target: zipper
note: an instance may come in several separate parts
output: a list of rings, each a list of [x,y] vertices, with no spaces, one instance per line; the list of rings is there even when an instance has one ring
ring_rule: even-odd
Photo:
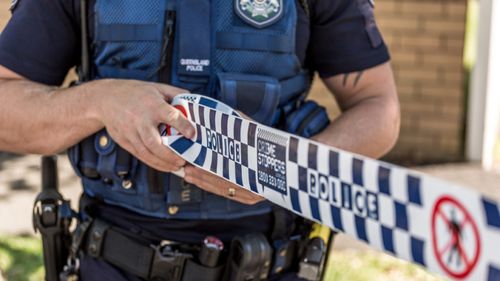
[[[167,83],[171,82],[172,69],[173,49],[173,44],[175,32],[175,23],[176,15],[175,11],[167,11],[166,16],[164,30],[163,42],[161,52],[161,58],[160,65],[158,71],[159,78],[159,82]]]
[[[175,21],[176,15],[175,11],[167,11],[165,19],[164,31],[161,52],[160,64],[157,70],[152,75],[158,75],[158,82],[169,84],[171,81],[172,70],[173,48],[173,44],[175,32]],[[161,194],[164,190],[164,180],[165,178],[164,173],[160,172],[153,168],[149,167],[147,173],[147,177],[148,185],[150,192],[157,194]]]

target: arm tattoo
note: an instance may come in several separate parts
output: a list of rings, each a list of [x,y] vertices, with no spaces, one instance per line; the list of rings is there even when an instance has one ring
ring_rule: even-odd
[[[356,73],[356,76],[353,83],[353,87],[356,87],[359,83],[363,75],[364,71],[361,71]],[[349,77],[351,73],[346,73],[345,75],[344,73],[342,85],[345,87],[346,87],[348,83]]]
[[[344,73],[343,84],[344,88],[347,84],[349,75],[351,74],[347,73],[345,75]]]
[[[363,74],[363,71],[360,71],[357,75],[356,77],[353,85],[355,86],[353,87],[356,87],[360,81]]]

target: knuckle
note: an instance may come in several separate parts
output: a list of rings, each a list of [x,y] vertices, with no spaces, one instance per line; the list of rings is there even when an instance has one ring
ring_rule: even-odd
[[[189,175],[193,175],[195,174],[195,170],[193,166],[187,165],[189,166],[185,166],[184,169],[186,174]]]
[[[181,115],[181,114],[178,110],[171,108],[167,114],[166,119],[167,117],[167,120],[171,121],[175,121],[179,119]]]
[[[155,147],[157,145],[157,141],[155,137],[153,136],[146,136],[144,140],[144,144],[149,147]]]
[[[186,162],[185,160],[179,157],[175,157],[174,162],[175,160],[175,164],[177,167],[178,165],[180,169],[182,167],[185,166]]]
[[[186,177],[185,175],[184,180],[185,182],[193,184],[193,178],[191,177],[186,173]]]

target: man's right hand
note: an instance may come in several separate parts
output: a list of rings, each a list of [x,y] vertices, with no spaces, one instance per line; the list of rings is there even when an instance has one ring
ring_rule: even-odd
[[[181,89],[162,84],[129,80],[98,80],[85,85],[86,90],[95,92],[98,97],[96,107],[99,118],[110,135],[119,145],[145,163],[158,170],[166,172],[178,171],[186,162],[163,144],[157,127],[163,123],[172,126],[188,138],[194,137],[195,132],[190,122],[176,109],[168,103],[175,95],[188,92]]]
[[[177,170],[186,163],[161,143],[158,125],[162,123],[169,124],[187,137],[194,136],[194,129],[185,117],[168,103],[175,95],[187,92],[181,89],[161,84],[129,80],[118,80],[106,79],[89,82],[76,87],[62,89],[45,85],[31,81],[0,65],[0,150],[19,153],[55,154],[68,148],[105,127],[116,142],[146,164],[159,170],[168,172]]]

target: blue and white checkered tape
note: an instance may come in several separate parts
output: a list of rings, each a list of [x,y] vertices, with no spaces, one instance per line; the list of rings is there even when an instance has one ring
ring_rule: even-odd
[[[256,193],[277,204],[299,215],[350,235],[369,244],[373,247],[403,259],[422,265],[430,270],[458,280],[500,280],[500,203],[471,190],[407,169],[344,151],[265,126],[239,117],[231,108],[215,100],[195,95],[184,95],[171,103],[184,108],[188,118],[196,128],[196,136],[190,140],[177,135],[163,137],[163,142],[187,161]]]

